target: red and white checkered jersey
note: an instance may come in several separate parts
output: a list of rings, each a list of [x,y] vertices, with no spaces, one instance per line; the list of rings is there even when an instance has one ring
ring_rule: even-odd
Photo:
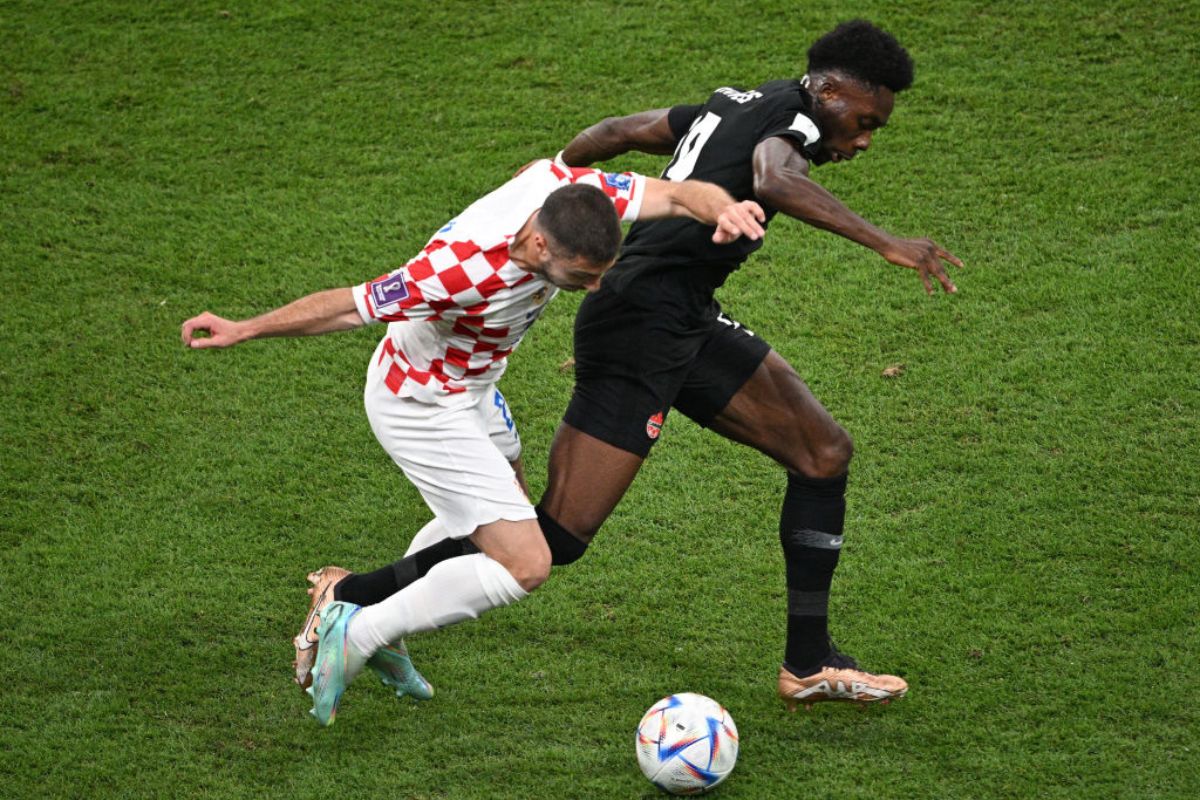
[[[417,256],[395,271],[354,287],[354,298],[362,320],[390,322],[380,358],[389,360],[385,382],[395,395],[433,402],[499,380],[509,355],[558,290],[553,284],[511,262],[508,249],[516,234],[555,189],[574,183],[594,185],[611,198],[622,221],[636,220],[645,190],[645,180],[641,175],[564,167],[544,159],[476,202],[438,231]]]

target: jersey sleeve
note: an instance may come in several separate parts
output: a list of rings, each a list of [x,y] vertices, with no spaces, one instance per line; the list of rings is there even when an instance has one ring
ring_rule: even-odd
[[[353,287],[354,297],[358,313],[365,323],[427,319],[431,314],[431,310],[425,301],[424,293],[410,276],[410,264]]]
[[[821,133],[814,119],[802,109],[793,107],[781,109],[775,114],[770,116],[759,137],[759,141],[774,137],[780,137],[790,139],[798,145],[807,157],[812,158],[821,139]]]
[[[699,103],[694,105],[680,105],[672,107],[668,112],[668,124],[673,135],[678,142],[687,134],[689,128],[702,107]]]
[[[611,199],[621,221],[630,222],[638,218],[645,193],[646,183],[645,177],[639,174],[630,172],[618,173],[610,173],[588,168],[568,168],[564,171],[555,165],[554,169],[562,173],[569,183],[580,183],[597,187]]]
[[[465,308],[479,303],[486,294],[488,280],[494,281],[495,261],[506,261],[508,257],[482,252],[475,244],[468,242],[448,242],[435,239],[419,255],[400,268],[354,287],[353,292],[358,313],[365,323],[445,319],[463,314]]]

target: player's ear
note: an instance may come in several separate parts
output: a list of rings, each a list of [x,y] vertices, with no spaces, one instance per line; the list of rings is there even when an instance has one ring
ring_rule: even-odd
[[[545,234],[541,229],[539,222],[539,218],[541,209],[537,209],[531,216],[530,243],[539,257],[543,256],[548,248],[547,238]]]
[[[826,75],[821,77],[818,84],[817,92],[823,101],[829,101],[837,98],[840,92],[841,86],[839,79],[835,76]]]

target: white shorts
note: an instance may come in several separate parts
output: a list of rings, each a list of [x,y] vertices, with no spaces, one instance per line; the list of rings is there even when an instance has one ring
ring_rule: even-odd
[[[368,371],[364,399],[367,415],[378,441],[417,489],[451,538],[465,538],[480,526],[500,520],[518,521],[537,518],[534,509],[519,484],[509,462],[520,456],[520,437],[502,394],[495,386],[463,393],[438,404],[398,397],[384,384],[384,370],[378,367],[380,352],[378,348]]]

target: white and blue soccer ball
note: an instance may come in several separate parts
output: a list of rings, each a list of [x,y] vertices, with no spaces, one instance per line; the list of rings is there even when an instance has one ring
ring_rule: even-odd
[[[708,697],[694,693],[681,693],[665,697],[650,707],[639,723],[636,740],[638,763],[644,775],[659,788],[676,795],[698,794],[712,788],[724,780],[734,768],[738,754],[738,732],[732,717],[720,704]]]

